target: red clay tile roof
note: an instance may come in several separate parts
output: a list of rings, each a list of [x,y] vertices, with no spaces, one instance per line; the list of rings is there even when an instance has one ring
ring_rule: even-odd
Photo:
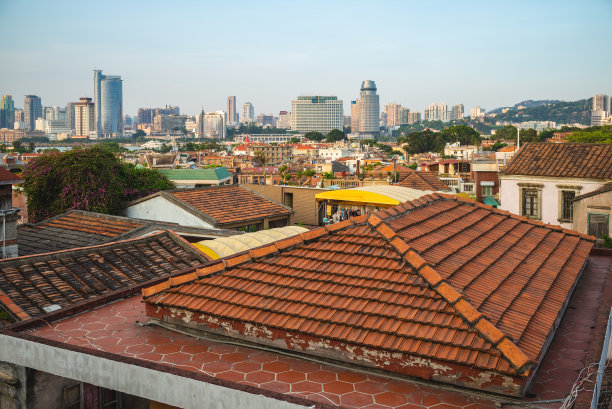
[[[236,185],[232,185],[195,189],[191,189],[162,192],[162,194],[169,194],[198,211],[203,213],[215,220],[217,225],[233,224],[266,217],[285,216],[289,216],[293,211],[286,207]]]
[[[552,143],[528,143],[523,145],[504,169],[503,174],[510,175],[521,175],[604,179],[612,179],[612,144],[593,144],[571,143],[560,144]]]
[[[63,307],[116,290],[126,288],[153,279],[181,271],[208,261],[206,257],[178,236],[168,232],[163,232],[143,238],[46,254],[8,259],[0,262],[0,303],[20,319],[38,316],[45,313],[43,308],[56,304]]]
[[[266,343],[264,333],[269,330],[310,336],[332,345],[344,345],[387,353],[403,354],[406,359],[415,356],[442,362],[462,365],[514,376],[527,373],[544,354],[548,337],[553,334],[559,318],[593,243],[590,237],[533,221],[468,200],[446,195],[433,194],[371,215],[359,217],[305,233],[223,261],[180,279],[176,278],[143,291],[146,302],[154,308],[174,308],[202,313],[202,322],[210,324],[219,320],[248,323],[253,331],[262,331],[260,338],[251,336],[249,340]],[[361,363],[406,373],[406,367],[393,367],[369,357]]]
[[[20,183],[24,181],[19,177],[13,173],[2,167],[0,167],[0,184],[6,184],[7,182],[14,183]]]
[[[401,186],[420,190],[441,191],[450,191],[450,188],[442,181],[438,178],[435,172],[425,171],[414,171],[404,178],[399,184]]]
[[[44,253],[78,247],[90,246],[105,243],[118,236],[142,227],[150,223],[149,221],[133,219],[90,212],[74,210],[32,225],[26,224],[18,226],[18,240],[19,256]]]
[[[381,165],[376,167],[371,171],[364,172],[369,175],[371,173],[374,177],[385,178],[389,177],[389,171],[392,175],[393,171],[393,163],[388,165]],[[414,170],[406,166],[401,164],[396,164],[396,170],[399,174],[398,181],[402,180],[408,175],[414,172]]]

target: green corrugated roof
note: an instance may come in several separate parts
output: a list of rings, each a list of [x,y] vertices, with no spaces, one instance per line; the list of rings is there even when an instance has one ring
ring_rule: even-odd
[[[483,199],[483,203],[489,205],[490,205],[496,208],[500,205],[498,201],[492,197],[488,196],[485,196]]]
[[[161,172],[171,180],[219,180],[231,177],[229,171],[224,167],[218,167],[214,168],[209,168],[205,169],[201,168],[195,169],[160,169]]]

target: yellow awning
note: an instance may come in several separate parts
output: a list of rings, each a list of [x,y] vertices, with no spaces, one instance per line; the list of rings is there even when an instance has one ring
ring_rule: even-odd
[[[330,200],[342,202],[347,202],[365,205],[382,205],[391,206],[413,200],[433,192],[414,189],[400,186],[390,185],[375,185],[373,186],[366,186],[348,189],[330,190],[315,195],[316,200]]]

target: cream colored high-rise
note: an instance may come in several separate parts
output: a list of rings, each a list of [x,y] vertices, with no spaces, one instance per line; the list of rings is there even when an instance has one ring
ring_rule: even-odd
[[[400,104],[396,103],[390,103],[385,106],[384,111],[387,115],[387,127],[393,127],[401,125],[401,110],[402,108]]]
[[[325,135],[334,129],[343,130],[344,119],[343,110],[343,100],[338,100],[336,96],[301,96],[291,102],[291,129],[295,131],[307,133],[312,131],[319,132]]]
[[[94,104],[91,98],[80,98],[80,101],[74,103],[75,137],[87,138],[91,132],[95,132],[95,113]]]
[[[359,103],[359,134],[369,134],[373,136],[380,134],[380,109],[379,96],[376,92],[377,90],[375,82],[371,80],[366,80],[362,82]]]

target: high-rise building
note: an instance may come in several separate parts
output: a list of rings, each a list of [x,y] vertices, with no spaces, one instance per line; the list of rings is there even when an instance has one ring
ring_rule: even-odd
[[[243,123],[250,123],[254,122],[255,119],[254,114],[254,108],[253,104],[249,102],[245,102],[243,105],[242,110],[242,114],[240,120]]]
[[[470,115],[472,119],[473,119],[485,116],[485,109],[479,106],[476,106],[471,109]]]
[[[391,103],[384,106],[384,111],[387,116],[387,126],[392,127],[399,126],[401,122],[400,117],[401,105],[397,103]]]
[[[261,114],[257,116],[257,123],[263,127],[267,126],[274,127],[275,127],[276,123],[276,122],[273,115],[268,115],[261,113]]]
[[[607,95],[599,94],[597,94],[593,96],[592,107],[592,111],[605,111],[606,109]]]
[[[24,115],[25,129],[30,130],[36,130],[36,120],[42,117],[42,106],[40,97],[33,95],[25,95],[24,100]]]
[[[101,70],[94,70],[94,98],[95,114],[96,132],[97,138],[103,138],[116,137],[122,135],[123,130],[122,89],[122,81],[120,76],[103,75]]]
[[[361,89],[359,101],[359,134],[368,134],[374,136],[380,134],[380,123],[379,119],[380,115],[380,110],[379,97],[376,93],[377,90],[375,82],[371,80],[364,80],[361,85]]]
[[[66,106],[66,123],[68,128],[74,130],[75,128],[75,110],[74,103],[72,102],[68,102]]]
[[[74,136],[78,138],[87,138],[92,133],[96,131],[95,124],[95,113],[94,104],[91,98],[80,98],[80,101],[73,103],[74,111],[75,132]]]
[[[430,121],[441,121],[446,122],[449,120],[449,116],[447,104],[443,103],[441,104],[431,103],[425,111],[425,120]]]
[[[335,96],[301,96],[291,102],[291,111],[292,115],[291,124],[291,129],[300,132],[309,132],[314,131],[326,134],[334,129],[343,130],[343,102]]]
[[[358,133],[359,131],[359,101],[358,99],[356,100],[352,100],[351,103],[351,133]]]
[[[15,120],[15,113],[14,102],[11,95],[3,95],[0,104],[0,128],[13,129]]]
[[[197,133],[199,138],[205,138],[218,139],[222,140],[226,138],[226,124],[225,119],[226,113],[222,111],[207,113],[202,110],[198,116],[197,127]]]
[[[459,120],[463,118],[464,114],[464,105],[462,104],[458,104],[453,106],[452,105],[450,119],[453,120]]]
[[[277,128],[282,129],[291,129],[291,113],[286,111],[280,111],[276,125]]]
[[[236,96],[229,96],[227,99],[227,107],[226,111],[228,116],[227,121],[230,124],[236,124],[238,121],[237,113],[236,108]]]
[[[25,128],[24,115],[24,110],[22,109],[16,108],[14,112],[14,129],[23,129]]]

